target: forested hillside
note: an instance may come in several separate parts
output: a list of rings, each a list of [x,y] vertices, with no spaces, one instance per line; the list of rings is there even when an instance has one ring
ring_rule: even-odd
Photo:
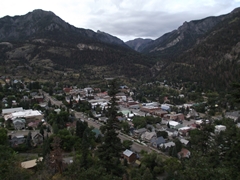
[[[196,82],[199,86],[205,88],[203,89],[225,90],[230,87],[231,83],[238,80],[240,73],[239,65],[240,41],[240,34],[239,30],[240,22],[239,15],[240,17],[240,11],[235,11],[230,18],[226,18],[225,20],[221,22],[202,38],[189,50],[175,57],[174,57],[160,61],[156,67],[160,68],[158,78],[165,78],[174,81],[185,81]]]

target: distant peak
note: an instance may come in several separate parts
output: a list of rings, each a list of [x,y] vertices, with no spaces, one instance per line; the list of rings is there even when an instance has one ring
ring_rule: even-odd
[[[56,15],[51,11],[47,11],[40,9],[36,9],[31,12],[30,13],[42,15],[43,14],[49,14]]]

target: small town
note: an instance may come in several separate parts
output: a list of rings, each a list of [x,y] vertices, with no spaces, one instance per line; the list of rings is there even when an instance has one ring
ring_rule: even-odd
[[[108,123],[108,119],[107,112],[110,107],[112,97],[108,95],[108,91],[103,91],[99,88],[87,87],[81,89],[75,86],[66,87],[60,88],[56,85],[53,89],[47,88],[37,82],[32,82],[24,83],[20,80],[6,78],[2,87],[1,86],[2,103],[1,127],[7,130],[8,142],[12,148],[28,161],[21,162],[22,168],[29,169],[35,168],[37,159],[41,161],[44,155],[44,146],[46,139],[56,137],[56,135],[61,138],[62,143],[63,163],[70,164],[74,162],[75,142],[76,138],[74,136],[78,134],[78,123],[88,125],[97,140],[96,143],[105,135],[101,133],[101,127]],[[129,164],[133,166],[140,166],[143,154],[143,152],[150,153],[154,152],[164,158],[175,157],[178,159],[191,158],[191,149],[197,141],[193,139],[192,132],[202,131],[205,126],[209,124],[213,125],[214,129],[210,136],[216,136],[227,128],[226,125],[217,123],[223,117],[217,116],[210,116],[204,113],[197,112],[195,102],[190,102],[174,106],[168,97],[164,97],[163,103],[155,102],[146,102],[142,103],[133,99],[134,95],[133,91],[125,85],[119,86],[115,95],[117,107],[116,122],[113,126],[124,147],[121,152],[121,157]],[[235,123],[236,127],[240,128],[239,119],[240,115],[238,110],[224,113],[224,117]],[[184,98],[184,94],[180,94],[180,98]]]

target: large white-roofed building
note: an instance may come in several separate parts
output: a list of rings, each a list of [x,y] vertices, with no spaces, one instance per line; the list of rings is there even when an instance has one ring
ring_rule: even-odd
[[[25,118],[27,120],[32,120],[41,119],[43,118],[43,114],[40,111],[36,110],[28,109],[30,110],[24,110],[16,112],[11,113],[4,116],[5,121],[6,120],[11,119],[13,120],[17,118]]]

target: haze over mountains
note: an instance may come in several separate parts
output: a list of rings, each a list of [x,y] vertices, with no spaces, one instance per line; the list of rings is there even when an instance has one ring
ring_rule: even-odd
[[[125,78],[129,81],[148,80],[160,80],[167,79],[171,81],[187,81],[198,82],[205,88],[227,87],[231,82],[236,80],[239,75],[239,52],[240,36],[239,32],[240,22],[240,10],[238,8],[228,14],[215,17],[207,17],[203,19],[183,23],[177,30],[167,33],[155,40],[138,38],[125,43],[118,38],[104,32],[99,31],[95,32],[89,29],[77,28],[67,23],[57,16],[52,12],[40,10],[35,10],[22,16],[6,16],[0,19],[0,58],[1,68],[11,67],[13,72],[18,75],[31,73],[29,69],[38,69],[39,73],[38,78],[61,77],[49,75],[53,72],[62,74],[70,68],[80,79],[95,80],[99,80],[103,77],[121,76]],[[19,70],[19,66],[32,67]]]

